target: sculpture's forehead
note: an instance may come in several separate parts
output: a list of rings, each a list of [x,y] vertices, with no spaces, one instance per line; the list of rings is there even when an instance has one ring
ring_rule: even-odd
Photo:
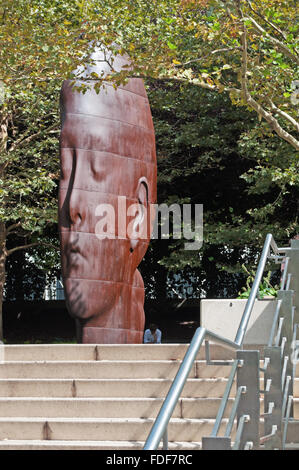
[[[140,127],[134,126],[119,122],[93,116],[79,115],[71,115],[67,114],[62,128],[60,144],[62,149],[67,148],[86,150],[97,152],[103,152],[120,156],[124,158],[129,158],[154,163],[155,159],[155,140],[153,132]]]
[[[142,89],[140,89],[141,85],[134,87],[130,81],[125,87],[118,87],[116,90],[110,83],[105,83],[103,88],[97,94],[93,86],[94,84],[87,83],[90,87],[84,94],[73,87],[70,81],[64,81],[62,88],[62,111],[63,115],[68,113],[96,116],[119,121],[129,124],[142,127],[146,129],[153,130],[153,123],[149,103],[146,95],[141,94]],[[135,84],[137,79],[131,79]]]
[[[126,89],[114,89],[110,84],[98,94],[92,89],[83,94],[71,88],[70,82],[65,82],[62,89],[62,118],[61,148],[72,148],[106,152],[124,157],[131,158],[152,163],[156,162],[154,129],[149,104],[147,98]]]

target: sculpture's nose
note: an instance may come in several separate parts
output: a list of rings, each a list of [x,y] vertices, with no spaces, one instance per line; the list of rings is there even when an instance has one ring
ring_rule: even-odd
[[[83,216],[83,203],[80,190],[73,187],[71,191],[70,197],[69,200],[69,216],[71,225],[75,226],[79,226],[82,222]]]
[[[80,164],[80,160],[77,155],[73,155],[73,164],[69,187],[69,193],[68,208],[70,225],[74,226],[78,229],[83,222],[84,210],[84,191],[81,190],[81,185],[80,183],[83,176],[83,169]]]

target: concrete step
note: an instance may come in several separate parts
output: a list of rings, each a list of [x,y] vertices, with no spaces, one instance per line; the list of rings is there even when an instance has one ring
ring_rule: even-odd
[[[60,417],[75,418],[155,418],[157,415],[163,403],[163,398],[59,398],[0,398],[0,415],[2,418],[7,417],[35,417],[54,418]],[[172,418],[191,418],[204,419],[215,418],[221,402],[221,398],[184,398],[179,400],[174,410]],[[228,417],[234,399],[230,399],[224,416]]]
[[[5,362],[0,364],[0,378],[69,378],[73,379],[86,378],[148,378],[152,377],[159,378],[173,378],[182,362],[177,360],[165,360],[127,361],[123,360],[115,361],[101,361],[13,361]],[[195,361],[191,369],[189,377],[193,378],[197,377],[206,378],[227,377],[230,372],[230,366],[214,365],[206,365],[206,361]]]
[[[0,450],[32,449],[37,450],[71,449],[124,450],[141,449],[181,363],[188,346],[183,344],[163,344],[159,345],[8,345],[1,351],[0,374]],[[201,449],[201,438],[211,433],[231,368],[224,365],[207,365],[204,359],[204,348],[202,348],[193,366],[169,425],[168,433],[171,449]],[[211,355],[214,360],[233,359],[233,353],[214,344],[211,348]],[[297,421],[293,419],[289,423],[288,443],[298,442],[299,428]],[[294,417],[299,416],[299,381],[297,377],[294,386]],[[233,401],[231,397],[219,433],[223,435]],[[261,420],[261,435],[263,435],[263,420]],[[236,392],[234,383],[231,396]]]
[[[1,352],[2,360],[7,361],[66,361],[119,360],[152,360],[182,360],[188,348],[189,344],[160,344],[116,345],[64,344],[38,344],[36,345],[4,345],[4,349]],[[234,359],[235,353],[226,348],[216,344],[210,344],[211,359]],[[205,350],[202,346],[197,358],[201,360],[205,358]]]
[[[147,418],[156,417],[163,403],[163,398],[38,398],[34,397],[22,398],[18,397],[12,398],[4,398],[0,397],[0,417],[35,417],[54,418],[58,417],[75,418]],[[221,402],[221,398],[180,398],[174,410],[172,417],[181,418],[212,419],[216,417]],[[294,419],[299,418],[299,399],[294,399]],[[234,398],[229,398],[224,417],[228,418]],[[263,411],[263,400],[261,400],[261,414]]]
[[[50,419],[45,421],[41,418],[32,419],[12,418],[8,419],[0,418],[0,450],[139,450],[143,448],[145,440],[152,424],[152,419],[143,420],[137,419],[124,420],[114,419],[107,420],[99,419],[69,420]],[[210,434],[215,420],[186,420],[172,419],[169,426],[169,450],[201,450],[201,438]],[[298,436],[299,428],[299,421],[290,419],[287,438],[286,450],[298,450],[299,444],[291,441]],[[220,429],[219,435],[223,435],[224,428],[227,423],[226,418]],[[193,436],[193,440],[182,441],[186,436]],[[261,423],[260,435],[263,435],[263,423]],[[172,440],[174,437],[180,435],[180,440]],[[128,440],[122,438],[123,434],[127,435]],[[81,437],[76,439],[77,435],[82,433]],[[18,437],[11,437],[14,433]],[[158,448],[162,449],[162,442]],[[86,440],[81,440],[83,435]],[[110,438],[111,434],[115,436]]]
[[[172,383],[172,379],[159,379],[153,378],[131,379],[34,379],[22,378],[24,379],[0,379],[0,397],[72,397],[147,397],[151,398],[160,397],[165,397]],[[210,378],[188,379],[182,391],[182,397],[222,397],[227,383],[227,378]],[[233,384],[232,393],[235,387]]]
[[[0,440],[0,450],[106,450],[110,451],[133,450],[142,450],[144,445],[144,441],[96,441],[90,440],[91,441],[74,440],[18,440],[7,439],[3,440]],[[193,451],[202,449],[202,442],[183,442],[175,441],[173,442],[169,442],[168,446],[168,450],[188,450]],[[299,450],[299,443],[286,443],[285,450]],[[162,442],[161,442],[158,449],[162,449]],[[264,446],[261,446],[261,450],[264,450]]]
[[[108,450],[112,451],[119,450],[142,450],[144,445],[144,441],[74,441],[52,440],[4,440],[0,442],[0,450]],[[191,450],[189,451],[201,450],[202,442],[169,442],[169,450]],[[158,448],[162,450],[162,442]]]
[[[27,417],[0,417],[0,445],[5,439],[12,440],[37,440],[108,441],[145,441],[154,422],[154,418],[141,419],[141,418],[72,418],[51,418],[47,419],[40,417],[31,418]],[[210,435],[214,424],[214,419],[187,419],[171,418],[168,428],[168,435],[169,441],[192,442],[200,442],[202,437]],[[219,432],[223,433],[228,419],[224,419]]]

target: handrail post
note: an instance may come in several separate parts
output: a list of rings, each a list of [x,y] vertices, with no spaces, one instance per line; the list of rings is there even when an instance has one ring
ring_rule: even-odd
[[[237,413],[238,423],[242,417],[249,415],[250,417],[249,421],[245,422],[243,431],[240,440],[240,444],[239,448],[243,449],[248,441],[253,442],[253,448],[257,449],[259,446],[260,407],[259,395],[260,385],[259,381],[260,377],[259,362],[260,358],[260,354],[258,350],[237,350],[237,359],[243,360],[243,366],[237,369],[237,388],[244,386],[246,387],[246,393],[242,394],[240,400]]]
[[[269,363],[265,372],[264,379],[264,383],[266,384],[268,380],[271,380],[271,385],[269,391],[265,392],[264,401],[264,410],[266,414],[270,403],[274,403],[273,409],[271,414],[265,416],[264,427],[264,434],[267,435],[271,434],[273,425],[277,426],[276,444],[281,450],[282,446],[282,411],[283,393],[281,383],[283,359],[281,353],[281,347],[272,346],[270,347],[266,347],[264,351],[265,357],[269,357]],[[272,444],[270,440],[269,443],[264,443],[267,450]]]
[[[295,315],[294,322],[299,324],[299,287],[298,289],[299,283],[299,240],[291,240],[291,248],[288,252],[288,257],[290,257],[288,268],[288,272],[292,274],[289,289],[294,291],[294,298],[293,303],[296,308],[295,311]]]
[[[294,325],[293,322],[293,300],[294,292],[290,290],[286,291],[278,291],[277,298],[282,300],[280,311],[280,315],[284,318],[281,334],[282,338],[287,338],[283,350],[283,358],[287,356],[288,358],[287,365],[285,373],[285,377],[291,376],[291,380],[289,384],[289,394],[293,395],[293,372],[292,355],[293,351],[292,346]],[[290,411],[290,416],[293,416],[293,405]]]

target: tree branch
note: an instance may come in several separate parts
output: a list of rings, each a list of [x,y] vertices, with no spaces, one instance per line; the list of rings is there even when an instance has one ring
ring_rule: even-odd
[[[21,222],[20,222],[13,224],[6,229],[6,233],[8,234],[13,230],[19,227],[20,225],[21,227]]]
[[[267,112],[257,101],[253,99],[248,89],[247,68],[248,61],[247,52],[247,29],[243,20],[242,23],[242,33],[241,37],[242,51],[242,58],[241,79],[242,93],[244,101],[258,113],[262,117],[265,119],[276,134],[286,141],[290,143],[296,150],[299,150],[299,141],[281,127],[278,122],[271,113]],[[240,7],[240,0],[236,0],[237,8],[240,19],[244,20],[243,13]]]
[[[268,101],[270,106],[271,110],[278,114],[282,117],[289,121],[294,127],[297,132],[299,132],[299,123],[292,117],[287,113],[278,108],[271,100],[270,98],[267,98]]]
[[[13,253],[19,250],[27,249],[31,247],[36,246],[40,244],[39,242],[34,242],[36,243],[27,244],[13,248],[9,250],[7,250],[7,256],[9,256]]]
[[[244,17],[243,20],[250,20],[252,23],[256,31],[260,33],[262,35],[268,38],[272,43],[272,44],[276,45],[278,49],[293,61],[297,64],[299,65],[299,57],[297,53],[297,51],[294,55],[289,48],[284,44],[280,41],[272,36],[263,28],[251,17],[250,16],[248,17]]]
[[[158,82],[177,82],[181,83],[192,84],[211,91],[220,91],[218,86],[216,85],[211,85],[199,79],[195,78],[195,79],[176,76],[174,77],[164,77],[162,76],[158,78],[154,77],[150,77],[145,75],[133,75],[130,77],[135,78],[149,79],[150,78]],[[237,88],[224,86],[220,88],[222,92],[229,92],[227,93],[233,92],[237,94],[241,94],[241,90]]]
[[[241,50],[241,47],[231,47],[227,48],[217,49],[210,52],[209,55],[208,55],[191,60],[182,64],[177,64],[176,67],[179,67],[177,68],[184,66],[197,62],[201,61],[212,55],[225,52],[230,52],[236,50]]]
[[[286,37],[282,31],[275,25],[262,15],[260,11],[258,11],[253,8],[250,0],[246,0],[247,3],[252,12],[258,16],[277,32],[281,35],[284,40],[287,40]]]
[[[9,250],[7,250],[7,256],[8,256],[15,252],[19,250],[27,249],[32,247],[34,246],[41,245],[53,248],[57,250],[57,248],[56,246],[49,243],[38,242],[34,242],[34,243],[27,244],[13,248]]]
[[[14,142],[11,146],[8,151],[9,153],[13,152],[16,148],[16,147],[21,146],[30,142],[41,135],[42,133],[51,131],[57,127],[57,123],[56,123],[51,126],[45,129],[42,129],[35,133],[25,138],[23,136],[19,139]]]

